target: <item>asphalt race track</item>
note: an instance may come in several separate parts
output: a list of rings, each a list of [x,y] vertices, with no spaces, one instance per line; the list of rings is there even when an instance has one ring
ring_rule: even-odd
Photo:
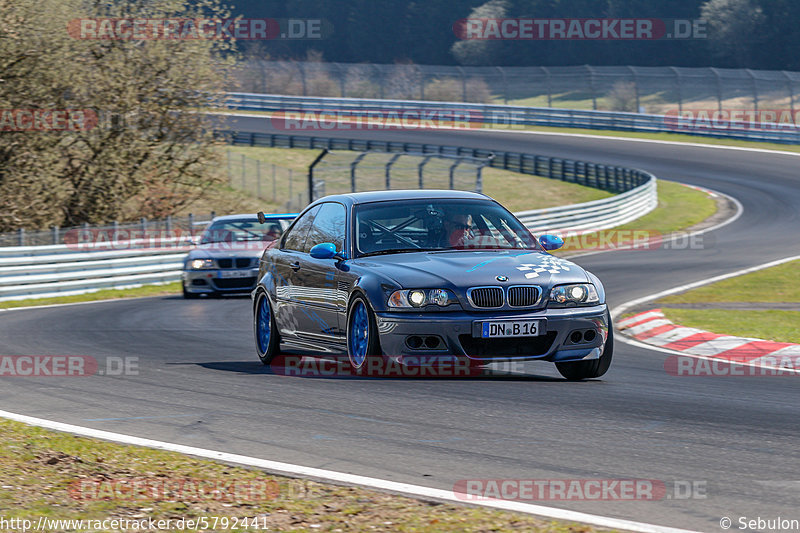
[[[248,298],[190,301],[174,297],[121,301],[0,313],[1,355],[79,354],[97,358],[138,356],[139,375],[77,378],[3,378],[0,382],[0,409],[99,429],[240,454],[445,489],[462,479],[534,478],[539,479],[638,478],[706,483],[706,498],[624,502],[534,502],[550,506],[673,527],[719,532],[720,517],[740,518],[800,518],[800,409],[797,379],[790,377],[673,377],[664,370],[665,354],[618,343],[610,372],[600,380],[572,383],[561,380],[550,363],[527,363],[525,376],[458,379],[332,379],[277,376],[258,363],[253,346],[250,305]],[[664,289],[800,253],[800,158],[788,155],[569,136],[476,132],[413,132],[413,141],[529,152],[638,167],[665,178],[719,190],[740,200],[745,210],[738,220],[705,236],[703,249],[617,251],[575,259],[605,281],[611,306]],[[269,131],[267,120],[241,117],[233,127],[245,131]],[[408,139],[408,132],[360,133],[381,139]],[[341,137],[355,137],[358,132],[342,131]]]

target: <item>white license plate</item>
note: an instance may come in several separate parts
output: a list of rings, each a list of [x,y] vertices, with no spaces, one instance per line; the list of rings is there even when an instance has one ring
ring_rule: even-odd
[[[522,320],[518,321],[508,321],[482,322],[481,338],[523,337],[532,336],[537,336],[543,334],[541,330],[543,325],[541,320]]]
[[[239,278],[243,278],[250,277],[253,275],[251,270],[222,270],[218,272],[218,276],[220,279]]]

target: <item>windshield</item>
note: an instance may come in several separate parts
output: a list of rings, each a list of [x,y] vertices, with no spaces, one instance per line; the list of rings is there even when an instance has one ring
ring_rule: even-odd
[[[232,220],[218,221],[211,224],[206,230],[201,240],[201,244],[242,242],[253,241],[270,241],[278,239],[283,233],[284,228],[281,220],[269,220],[265,223],[261,224],[255,219],[243,219],[239,220]]]
[[[471,250],[541,249],[536,240],[526,228],[508,211],[496,203],[486,200],[461,200],[446,199],[437,201],[425,200],[397,202],[380,202],[357,206],[355,213],[355,241],[357,256],[416,251]]]

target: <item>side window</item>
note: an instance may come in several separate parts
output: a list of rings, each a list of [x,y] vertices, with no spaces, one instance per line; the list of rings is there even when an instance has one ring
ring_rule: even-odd
[[[321,243],[330,242],[335,244],[338,252],[343,250],[345,234],[346,208],[341,204],[331,202],[322,204],[320,209],[307,236],[303,251],[308,252],[314,246]]]
[[[298,251],[302,251],[309,230],[312,226],[315,217],[321,206],[317,206],[302,215],[285,235],[282,244],[281,249],[293,250]]]

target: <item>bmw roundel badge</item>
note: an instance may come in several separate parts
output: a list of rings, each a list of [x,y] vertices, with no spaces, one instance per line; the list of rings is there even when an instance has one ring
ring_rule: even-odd
[[[496,280],[500,282],[504,282],[508,281],[509,278],[507,276],[499,275],[497,277],[496,275]]]

